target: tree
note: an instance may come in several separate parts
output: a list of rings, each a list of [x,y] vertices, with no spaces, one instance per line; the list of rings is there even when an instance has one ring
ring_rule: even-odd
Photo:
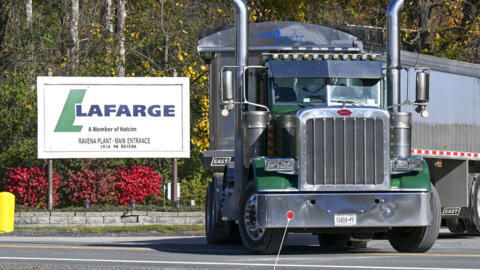
[[[79,33],[78,29],[79,19],[79,1],[77,0],[71,0],[71,6],[70,29],[70,36],[71,34],[72,45],[70,49],[70,59],[71,67],[72,71],[76,69],[76,68],[79,63]]]
[[[126,0],[116,0],[117,4],[117,14],[116,18],[117,22],[117,29],[116,33],[117,35],[118,53],[118,57],[116,61],[116,74],[121,77],[125,76],[126,51],[125,50],[125,19],[127,15],[126,12]]]
[[[32,0],[27,0],[25,5],[26,13],[26,22],[28,26],[31,26],[32,20],[32,13],[33,9]]]
[[[0,51],[3,50],[4,39],[6,32],[7,25],[9,20],[11,11],[10,10],[12,4],[11,0],[0,0]]]

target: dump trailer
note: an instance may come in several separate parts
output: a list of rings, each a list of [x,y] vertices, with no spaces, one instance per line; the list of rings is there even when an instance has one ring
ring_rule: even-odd
[[[210,67],[209,91],[210,107],[210,149],[204,153],[204,167],[217,171],[207,189],[206,216],[206,234],[208,243],[222,243],[238,237],[249,251],[256,253],[275,253],[281,248],[283,233],[288,225],[288,232],[310,232],[318,236],[320,245],[361,245],[376,232],[385,235],[393,247],[400,252],[424,252],[431,248],[437,238],[442,218],[440,199],[431,178],[430,167],[436,168],[443,164],[412,154],[412,130],[423,127],[428,111],[430,77],[437,74],[426,66],[417,65],[409,67],[401,62],[399,35],[399,18],[403,0],[392,0],[387,13],[387,49],[384,56],[365,50],[363,41],[354,35],[331,27],[297,22],[268,22],[248,24],[248,9],[242,0],[233,0],[236,10],[236,25],[209,33],[199,40],[198,52]],[[414,142],[419,131],[413,131]]]
[[[427,118],[413,112],[415,108],[406,106],[404,110],[412,112],[412,144],[411,155],[424,158],[428,164],[431,182],[436,186],[441,201],[443,221],[451,232],[459,232],[480,233],[480,197],[479,193],[480,153],[480,102],[480,65],[410,52],[402,50],[401,54],[402,64],[406,67],[426,67],[430,72],[430,101]],[[341,26],[336,28],[356,36],[363,41],[365,52],[383,54],[380,58],[385,63],[385,44],[382,31],[376,29],[353,26]],[[413,79],[409,81],[415,75],[402,70],[402,88],[403,104],[409,104],[409,96],[407,90],[416,87]]]

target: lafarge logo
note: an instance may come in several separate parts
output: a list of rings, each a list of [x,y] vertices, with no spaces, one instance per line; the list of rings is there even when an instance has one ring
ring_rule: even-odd
[[[86,91],[85,89],[72,89],[69,93],[63,109],[56,126],[54,132],[79,132],[82,130],[82,126],[74,126],[75,116],[75,104],[82,103],[83,99],[85,95]]]
[[[83,107],[82,103],[87,90],[85,89],[71,89],[68,96],[56,126],[53,132],[81,132],[83,126],[79,125],[75,126],[74,124],[76,117],[163,117],[175,117],[175,105],[152,105],[148,106],[139,104],[135,105],[118,104],[105,104],[103,105],[93,104],[86,108]]]

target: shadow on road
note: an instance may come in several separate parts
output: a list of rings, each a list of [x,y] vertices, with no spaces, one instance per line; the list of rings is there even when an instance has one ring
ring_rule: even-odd
[[[88,244],[92,246],[132,248],[147,248],[161,252],[168,253],[175,253],[199,255],[224,255],[226,256],[251,254],[239,243],[235,243],[220,245],[210,245],[206,243],[205,237],[181,237],[177,238],[163,238],[156,240],[128,241],[103,244]],[[291,255],[298,254],[358,254],[375,252],[376,253],[388,253],[395,252],[390,246],[387,240],[375,241],[376,245],[371,245],[372,242],[369,242],[369,247],[363,248],[353,249],[325,247],[320,247],[318,243],[317,237],[310,234],[299,234],[289,233],[285,246],[282,251],[282,254],[289,254]],[[473,234],[465,234],[441,233],[438,239],[472,239],[478,236]]]
[[[171,238],[154,240],[132,241],[119,242],[106,244],[101,244],[97,243],[88,245],[91,246],[129,248],[147,248],[166,253],[176,253],[200,255],[223,255],[227,256],[236,255],[252,255],[240,243],[234,244],[212,245],[207,244],[205,237],[185,237],[181,238]],[[347,249],[345,248],[320,247],[317,241],[317,237],[310,234],[289,234],[285,247],[282,250],[282,254],[287,254],[291,255],[298,254],[358,254],[370,252],[382,252],[380,249],[374,248]],[[383,252],[391,252],[391,250],[387,250]]]
[[[480,234],[462,233],[440,233],[438,237],[438,239],[468,239],[480,236]]]

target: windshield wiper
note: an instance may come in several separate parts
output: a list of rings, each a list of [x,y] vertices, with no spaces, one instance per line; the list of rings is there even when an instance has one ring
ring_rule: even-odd
[[[363,104],[353,101],[345,100],[331,100],[331,102],[334,102],[343,103],[343,107],[344,106],[347,104],[349,104],[355,106],[363,106]]]

